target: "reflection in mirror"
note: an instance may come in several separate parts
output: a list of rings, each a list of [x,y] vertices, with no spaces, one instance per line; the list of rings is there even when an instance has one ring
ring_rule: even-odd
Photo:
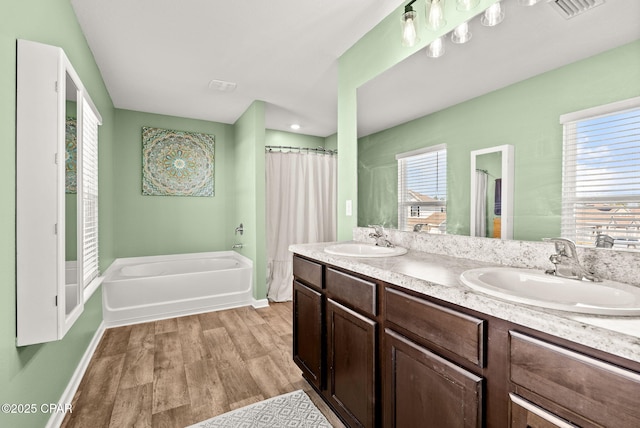
[[[513,198],[514,158],[513,146],[509,145],[471,151],[471,181],[470,192],[471,196],[470,209],[471,216],[470,221],[470,236],[498,238],[503,239],[513,239]]]
[[[79,285],[77,262],[78,244],[78,226],[77,217],[78,207],[77,188],[78,182],[77,178],[78,154],[78,124],[79,110],[78,95],[79,89],[70,75],[66,72],[66,79],[65,128],[65,210],[64,214],[65,220],[65,276],[65,312],[67,316],[81,303],[82,291]]]
[[[463,45],[450,44],[450,37],[445,38],[447,53],[439,59],[428,58],[423,49],[358,88],[358,225],[383,224],[387,227],[398,227],[398,171],[395,158],[397,154],[440,144],[447,144],[447,213],[446,234],[471,235],[470,177],[469,152],[506,143],[517,148],[516,166],[518,187],[514,196],[513,239],[534,240],[561,235],[562,175],[562,127],[558,120],[563,114],[635,96],[640,92],[640,81],[637,77],[640,30],[636,17],[640,12],[640,3],[635,0],[606,2],[567,21],[544,1],[533,7],[521,7],[515,2],[503,2],[505,21],[495,28],[481,27],[478,15],[469,22],[474,39]],[[505,238],[504,213],[500,215],[501,239]],[[493,237],[492,221],[486,226]]]

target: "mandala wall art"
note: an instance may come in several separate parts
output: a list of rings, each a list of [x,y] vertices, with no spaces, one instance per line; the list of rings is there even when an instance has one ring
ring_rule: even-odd
[[[65,141],[65,193],[70,194],[77,194],[77,123],[75,118],[68,117],[66,118]]]
[[[214,136],[207,134],[143,127],[142,131],[143,149],[143,195],[184,196],[214,196]]]

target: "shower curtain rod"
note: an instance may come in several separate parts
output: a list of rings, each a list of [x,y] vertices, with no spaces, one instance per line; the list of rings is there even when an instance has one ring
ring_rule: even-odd
[[[337,150],[326,149],[322,147],[314,148],[299,147],[289,146],[265,146],[265,151],[267,152],[287,150],[292,151],[296,150],[300,152],[303,151],[310,151],[322,153],[331,155],[336,154],[337,156]]]

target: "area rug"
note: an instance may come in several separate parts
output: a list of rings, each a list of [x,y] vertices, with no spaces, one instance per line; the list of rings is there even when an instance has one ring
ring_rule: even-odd
[[[238,409],[229,412],[190,426],[186,428],[276,428],[280,427],[303,428],[333,428],[325,417],[318,409],[304,391],[298,390],[293,392],[275,397]]]

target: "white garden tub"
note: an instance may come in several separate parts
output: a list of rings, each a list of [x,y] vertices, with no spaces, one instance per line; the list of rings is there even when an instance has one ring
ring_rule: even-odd
[[[131,324],[249,305],[260,307],[268,305],[266,300],[256,301],[253,296],[253,264],[251,260],[233,251],[141,257],[117,259],[107,270],[103,284],[103,316],[106,326],[114,326]]]

